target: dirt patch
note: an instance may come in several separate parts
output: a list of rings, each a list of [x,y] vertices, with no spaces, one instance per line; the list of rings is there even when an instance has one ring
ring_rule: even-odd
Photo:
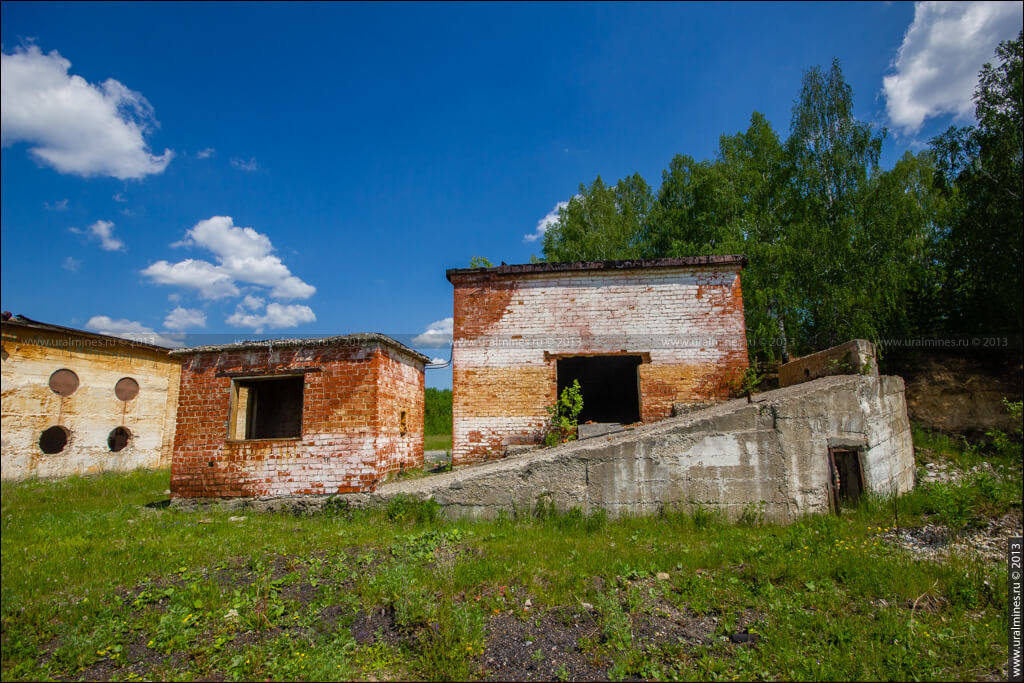
[[[100,659],[71,677],[57,677],[56,680],[73,680],[106,681],[113,680],[114,677],[125,678],[133,674],[140,680],[152,679],[154,673],[162,669],[175,670],[183,666],[187,658],[183,653],[164,654],[147,647],[144,635],[133,636],[123,647],[123,651],[115,657],[107,656]],[[217,680],[209,678],[205,680]]]
[[[502,613],[488,620],[486,646],[480,661],[486,672],[486,680],[497,681],[573,680],[592,681],[608,680],[613,661],[606,647],[599,614],[591,604],[584,603],[580,608],[560,607],[541,613]],[[748,631],[763,616],[750,609],[739,615],[728,637],[720,635],[721,623],[719,617],[678,608],[659,598],[630,613],[629,621],[634,647],[659,659],[680,647],[689,650],[718,647],[734,653],[736,647],[756,647],[758,636]]]
[[[295,583],[284,587],[280,592],[281,598],[287,601],[294,601],[304,605],[311,603],[316,600],[318,593],[318,589],[308,582],[308,578],[304,577]]]
[[[718,626],[718,618],[708,615],[697,615],[677,608],[663,601],[645,611],[633,616],[631,620],[634,633],[639,640],[658,644],[673,643],[699,645],[711,645]]]
[[[372,644],[376,642],[386,642],[390,644],[398,644],[403,640],[403,636],[396,624],[394,611],[393,607],[376,607],[370,610],[357,613],[350,628],[353,637],[359,645]]]
[[[507,613],[494,616],[488,621],[486,645],[481,660],[487,672],[486,681],[524,681],[555,680],[608,681],[607,670],[609,663],[594,659],[582,651],[579,644],[581,639],[596,637],[600,630],[593,615],[588,611],[560,609],[551,611],[542,615],[530,615],[524,620]]]

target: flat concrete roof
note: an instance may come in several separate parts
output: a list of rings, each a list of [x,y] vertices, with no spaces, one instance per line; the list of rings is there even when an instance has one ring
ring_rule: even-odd
[[[748,263],[745,255],[710,255],[689,257],[650,259],[559,262],[546,262],[498,266],[486,268],[447,269],[446,276],[449,282],[453,282],[453,277],[458,278],[477,275],[522,275],[582,271],[596,271],[693,267],[727,266],[732,265],[743,267]]]
[[[170,351],[171,355],[181,356],[202,353],[211,353],[227,351],[265,350],[269,348],[283,348],[301,346],[365,346],[375,344],[385,345],[426,364],[430,362],[430,358],[404,345],[390,337],[379,333],[355,333],[357,334],[297,339],[277,339],[245,341],[226,344],[201,346],[177,349]]]

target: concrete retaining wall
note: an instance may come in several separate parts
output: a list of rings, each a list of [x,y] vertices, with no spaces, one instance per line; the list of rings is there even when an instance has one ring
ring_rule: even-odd
[[[377,494],[385,497],[403,493],[434,498],[450,516],[493,517],[500,511],[528,511],[544,498],[560,509],[579,507],[584,511],[602,507],[613,515],[656,513],[666,504],[703,505],[723,510],[730,518],[738,517],[747,506],[762,504],[766,520],[787,522],[804,514],[828,511],[829,446],[859,446],[866,488],[880,493],[905,492],[913,487],[914,460],[910,429],[900,377],[836,376],[759,395],[749,404],[742,398],[696,413],[607,437],[593,439],[422,480],[381,486]]]
[[[877,359],[874,344],[867,340],[857,339],[796,359],[779,367],[779,387],[785,387],[832,375],[865,374],[878,375]]]
[[[786,522],[805,514],[828,512],[828,447],[852,447],[860,449],[866,489],[883,494],[907,492],[913,487],[914,458],[901,378],[852,375],[831,377],[755,396],[751,404],[742,399],[609,436],[599,437],[417,480],[381,485],[375,493],[339,497],[354,505],[375,504],[400,494],[437,500],[450,517],[495,517],[501,512],[530,512],[541,500],[563,510],[578,506],[585,512],[602,507],[612,515],[656,513],[666,505],[703,505],[722,510],[733,519],[750,505],[761,505],[767,521]],[[289,504],[281,499],[258,499],[254,506],[269,509]]]

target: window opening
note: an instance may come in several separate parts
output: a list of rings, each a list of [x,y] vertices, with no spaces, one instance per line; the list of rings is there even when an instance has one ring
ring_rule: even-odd
[[[115,394],[118,399],[126,402],[135,398],[139,392],[139,386],[136,380],[130,377],[126,377],[119,380],[115,385]]]
[[[61,396],[69,396],[75,392],[79,385],[79,379],[75,372],[68,369],[59,369],[50,375],[49,382],[49,387],[55,393]]]
[[[229,438],[238,439],[301,438],[302,421],[304,377],[293,377],[253,378],[233,381],[234,401]]]
[[[56,454],[62,452],[65,448],[67,444],[69,436],[69,432],[64,428],[60,426],[53,426],[42,432],[39,442],[39,446],[44,454]]]
[[[131,434],[128,429],[122,426],[118,426],[110,432],[107,442],[110,452],[118,452],[124,449],[128,444],[131,438]]]

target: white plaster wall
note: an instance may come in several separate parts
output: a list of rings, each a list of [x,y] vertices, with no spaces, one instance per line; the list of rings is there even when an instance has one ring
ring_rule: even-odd
[[[2,478],[13,479],[35,476],[51,477],[170,466],[170,438],[174,428],[174,409],[167,405],[176,399],[179,365],[157,351],[130,347],[107,346],[100,348],[60,348],[59,338],[50,345],[11,338],[5,329],[2,383]],[[37,445],[42,432],[52,426],[62,426],[71,432],[68,444],[61,453],[45,455]],[[79,377],[79,387],[72,395],[62,398],[48,387],[50,375],[61,367],[71,370]],[[140,388],[137,398],[122,402],[114,395],[114,385],[123,377],[135,378]],[[110,452],[107,442],[110,431],[119,426],[125,426],[133,436],[128,445],[118,453]]]
[[[730,291],[739,275],[735,267],[721,268],[704,267],[660,270],[652,272],[618,271],[573,274],[557,273],[536,274],[521,277],[502,318],[491,325],[485,338],[471,340],[456,339],[454,355],[457,367],[516,367],[545,364],[544,352],[572,354],[627,351],[651,353],[651,364],[716,363],[725,351],[745,349],[743,310],[736,310]]]

